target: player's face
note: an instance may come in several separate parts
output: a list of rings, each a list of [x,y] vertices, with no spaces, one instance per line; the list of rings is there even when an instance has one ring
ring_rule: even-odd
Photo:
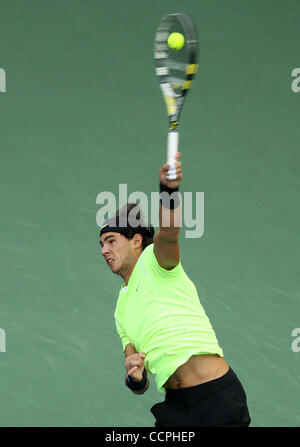
[[[101,253],[104,257],[107,264],[109,266],[113,273],[120,274],[125,271],[129,267],[133,257],[132,248],[130,241],[124,236],[118,233],[111,232],[107,232],[102,235],[100,239],[100,243],[102,247]]]

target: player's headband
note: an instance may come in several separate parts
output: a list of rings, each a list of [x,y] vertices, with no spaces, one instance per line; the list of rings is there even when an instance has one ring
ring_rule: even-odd
[[[140,226],[134,228],[130,226],[125,227],[117,226],[111,226],[107,223],[101,227],[100,230],[100,237],[104,234],[108,232],[114,232],[119,233],[127,237],[133,237],[134,234],[140,234],[143,236],[153,237],[154,235],[154,229],[152,225],[148,227],[144,227]]]

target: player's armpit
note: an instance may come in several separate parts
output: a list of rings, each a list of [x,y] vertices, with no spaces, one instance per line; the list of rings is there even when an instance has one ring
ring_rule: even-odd
[[[162,268],[169,270],[173,269],[179,263],[180,259],[179,247],[178,240],[178,232],[174,232],[166,231],[159,229],[155,236],[154,241],[154,253],[156,257],[157,261]]]

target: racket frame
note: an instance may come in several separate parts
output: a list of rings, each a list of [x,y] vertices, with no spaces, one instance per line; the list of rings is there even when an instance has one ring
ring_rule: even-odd
[[[178,151],[179,143],[179,124],[180,114],[184,103],[185,97],[188,91],[192,86],[193,80],[198,68],[197,59],[197,36],[195,27],[190,17],[183,13],[173,13],[165,16],[161,21],[158,27],[155,40],[155,51],[156,73],[159,79],[160,85],[167,109],[169,123],[167,153],[167,161],[170,165],[169,171],[167,176],[168,180],[175,180],[177,177],[175,165],[176,160],[175,156]],[[164,65],[162,63],[168,59],[168,46],[167,42],[169,31],[175,23],[178,22],[183,30],[185,40],[185,44],[187,48],[187,57],[185,75],[185,80],[180,93],[175,92],[168,78],[169,72],[168,64]]]

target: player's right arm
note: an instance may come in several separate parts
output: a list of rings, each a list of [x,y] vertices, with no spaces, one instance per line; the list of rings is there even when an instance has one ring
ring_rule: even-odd
[[[160,266],[168,270],[174,269],[180,260],[179,246],[178,242],[181,220],[181,207],[178,195],[173,208],[170,207],[170,200],[162,200],[161,202],[159,218],[160,222],[159,228],[154,239],[154,253]],[[175,163],[177,178],[176,180],[168,180],[167,176],[168,174],[169,164],[167,163],[160,169],[159,176],[163,192],[166,187],[172,195],[172,190],[177,194],[176,190],[179,186],[182,179],[182,171],[181,166],[182,164],[179,160],[181,154],[176,152],[176,161]],[[166,192],[165,194],[170,194]]]
[[[129,375],[133,381],[140,382],[143,378],[143,374],[146,379],[146,384],[145,388],[139,391],[131,390],[134,394],[140,395],[145,393],[149,387],[149,382],[147,376],[147,372],[144,366],[145,353],[137,353],[137,352],[132,344],[128,344],[125,348],[125,370],[126,368],[125,385],[127,386],[126,380]]]

